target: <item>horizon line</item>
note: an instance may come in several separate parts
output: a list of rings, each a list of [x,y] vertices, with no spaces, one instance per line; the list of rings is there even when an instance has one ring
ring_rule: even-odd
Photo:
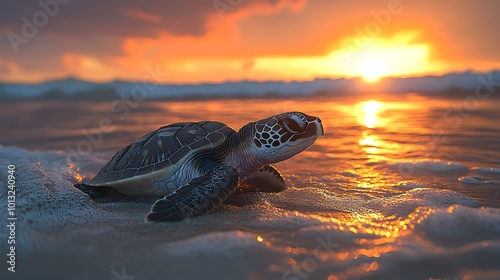
[[[258,80],[249,79],[216,81],[182,82],[172,82],[156,83],[154,84],[169,85],[189,86],[204,85],[216,85],[240,83],[302,83],[313,82],[319,80],[363,80],[363,76],[353,76],[335,77],[331,76],[327,77],[317,76],[310,79],[306,79]],[[4,81],[0,80],[0,85],[40,85],[50,83],[69,81],[76,81],[99,85],[104,85],[117,82],[128,83],[143,83],[139,80],[130,80],[117,78],[109,81],[96,81],[88,80],[69,75],[68,76],[59,78],[48,79],[36,82],[20,82]],[[432,77],[443,77],[451,75],[462,75],[467,74],[482,75],[500,72],[500,69],[495,69],[487,71],[478,71],[470,69],[463,71],[452,71],[441,74],[429,74],[409,76],[384,76],[375,82],[365,82],[375,84],[384,81],[382,80],[397,79],[406,79]]]

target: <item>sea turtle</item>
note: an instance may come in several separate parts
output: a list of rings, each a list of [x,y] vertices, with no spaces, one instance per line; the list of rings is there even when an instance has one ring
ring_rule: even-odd
[[[177,221],[209,212],[220,204],[235,191],[260,191],[277,192],[285,189],[285,183],[279,171],[270,164],[288,159],[310,147],[318,137],[324,136],[324,130],[320,119],[300,112],[286,112],[245,125],[237,132],[224,123],[212,121],[174,123],[160,128],[142,137],[114,155],[95,177],[85,184],[77,184],[76,187],[94,197],[104,190],[111,188],[127,196],[158,196],[163,197],[155,202],[150,211],[146,216],[146,221]]]

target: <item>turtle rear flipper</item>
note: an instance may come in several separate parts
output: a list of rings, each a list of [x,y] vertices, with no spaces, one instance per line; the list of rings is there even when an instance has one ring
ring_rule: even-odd
[[[276,168],[271,165],[266,165],[258,170],[257,172],[251,174],[243,180],[238,188],[234,193],[257,192],[280,192],[286,189],[286,185],[284,180],[280,172]]]
[[[80,184],[75,184],[74,187],[87,194],[88,194],[91,199],[95,199],[104,198],[108,196],[111,191],[113,191],[113,188],[108,187],[96,186],[92,186],[85,184],[78,183]]]
[[[206,213],[212,210],[223,202],[237,188],[239,181],[239,176],[237,172],[233,167],[226,165],[219,165],[214,168],[204,175],[194,179],[188,184],[181,187],[171,194],[161,199],[157,200],[145,218],[147,222],[174,221],[179,221],[189,217],[195,217]]]

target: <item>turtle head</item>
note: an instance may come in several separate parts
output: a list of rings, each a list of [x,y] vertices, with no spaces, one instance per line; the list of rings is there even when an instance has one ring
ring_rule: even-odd
[[[299,112],[289,112],[280,114],[249,124],[254,126],[254,131],[252,143],[256,156],[266,163],[276,163],[288,159],[305,150],[313,144],[318,137],[324,136],[324,131],[321,120],[317,117],[312,116]]]

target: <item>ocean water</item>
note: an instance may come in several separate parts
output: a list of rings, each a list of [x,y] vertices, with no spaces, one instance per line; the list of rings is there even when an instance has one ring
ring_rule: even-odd
[[[2,101],[0,115],[0,187],[0,217],[2,224],[7,221],[8,165],[15,165],[15,247],[15,273],[7,271],[10,229],[3,225],[0,242],[3,256],[2,279],[206,279],[500,279],[500,100],[493,97],[482,101],[466,96],[441,98],[415,94],[277,99],[235,99],[192,101],[154,101],[128,102],[124,100],[87,102],[25,100],[21,101]],[[214,120],[223,121],[236,129],[249,122],[282,112],[299,110],[322,118],[326,134],[308,150],[289,160],[276,165],[284,175],[288,189],[280,193],[250,193],[235,195],[210,214],[176,223],[146,224],[143,219],[155,199],[114,197],[102,202],[95,202],[71,186],[75,183],[88,180],[119,150],[143,135],[163,125],[180,121]]]

